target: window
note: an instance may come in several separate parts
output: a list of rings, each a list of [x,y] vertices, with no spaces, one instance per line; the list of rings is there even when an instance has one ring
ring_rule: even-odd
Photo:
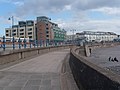
[[[24,29],[20,29],[20,31],[24,31]]]
[[[48,30],[50,28],[45,28]]]
[[[32,36],[29,36],[29,38],[32,38]]]
[[[31,31],[32,29],[33,28],[28,28],[28,31]]]
[[[20,27],[25,27],[25,25],[20,25]]]
[[[33,32],[28,32],[28,35],[31,35],[32,33]]]
[[[17,34],[15,33],[12,35],[15,36]]]
[[[24,33],[20,33],[20,35],[24,35]]]
[[[48,24],[45,25],[48,26]]]
[[[8,30],[5,31],[8,32]]]
[[[6,36],[9,36],[7,33]]]
[[[49,37],[49,35],[46,35],[46,37]]]
[[[32,26],[33,24],[33,22],[27,22],[28,27],[29,26]]]
[[[46,31],[47,35],[49,32],[50,31]]]
[[[16,30],[12,30],[12,32],[16,32]]]

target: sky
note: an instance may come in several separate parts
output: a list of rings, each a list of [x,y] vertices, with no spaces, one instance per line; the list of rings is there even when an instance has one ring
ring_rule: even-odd
[[[120,0],[0,0],[0,36],[6,35],[5,34],[5,28],[9,28],[11,25],[11,20],[8,20],[8,18],[14,16],[14,24],[16,24],[19,22],[17,21],[26,20],[36,20],[36,17],[41,16],[46,16],[52,19],[50,20],[58,24],[60,28],[65,29],[67,32],[67,34],[73,34],[73,30],[75,34],[76,33],[84,31],[96,31],[115,32],[116,34],[120,34]]]

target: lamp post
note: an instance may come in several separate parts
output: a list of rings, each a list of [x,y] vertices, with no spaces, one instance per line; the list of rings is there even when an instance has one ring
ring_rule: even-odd
[[[12,33],[14,22],[14,16],[11,17],[10,16],[8,20],[11,20],[11,24],[10,37],[10,43],[11,41],[11,36],[13,36]]]
[[[69,31],[72,31],[73,35],[72,36],[72,42],[74,45],[74,38],[75,40],[74,35],[74,31],[77,31],[75,29],[73,29]]]

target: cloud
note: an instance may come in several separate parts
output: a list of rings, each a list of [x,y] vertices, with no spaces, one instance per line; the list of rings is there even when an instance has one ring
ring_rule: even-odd
[[[110,11],[113,7],[116,11],[117,8],[120,8],[120,0],[111,0],[113,1],[105,0],[74,0],[76,1],[70,0],[61,0],[63,1],[59,0],[7,0],[10,2],[15,3],[13,4],[18,5],[16,12],[17,15],[23,16],[31,14],[36,15],[44,14],[53,13],[58,13],[66,10],[70,10],[71,12],[75,12],[75,13],[83,11],[91,10],[96,9],[97,11],[97,8],[100,12],[100,9],[107,9],[107,11]],[[116,13],[115,11],[114,13]],[[104,8],[105,7],[107,8]]]
[[[0,0],[0,3],[10,3],[15,5],[20,6],[24,4],[24,1],[22,0]]]
[[[65,21],[61,19],[60,19],[56,21],[59,25],[60,27],[66,29],[64,30],[68,31],[68,34],[72,34],[73,33],[69,30],[71,30],[75,29],[76,31],[74,32],[88,31],[104,31],[108,32],[106,31],[111,32],[109,31],[114,32],[116,32],[114,33],[120,34],[119,30],[120,32],[120,23],[119,25],[120,21],[118,20],[113,19],[109,20],[93,20],[87,19],[89,20],[82,21],[82,24],[81,21],[77,20],[79,21],[74,22],[73,23],[74,19],[70,21]]]
[[[11,18],[12,17],[0,16],[0,22],[1,20],[0,24],[2,24],[9,25],[9,27],[12,23],[12,21],[7,18]],[[20,21],[25,19],[15,16],[14,17],[14,24],[17,24],[19,20]]]
[[[100,8],[91,10],[93,11],[97,11],[110,15],[117,15],[115,16],[120,15],[120,6],[119,8],[113,7],[114,8],[108,7],[104,7]]]
[[[36,15],[40,14],[38,15],[43,14],[52,13],[56,13],[60,12],[64,10],[70,10],[71,6],[70,7],[71,0],[63,0],[65,1],[57,0],[25,0],[24,3],[25,4],[23,4],[19,7],[18,5],[16,13],[18,15],[24,15],[22,16],[30,14]]]
[[[19,17],[32,15],[36,16],[43,15],[49,15],[49,13],[51,13],[57,15],[59,13],[67,11],[73,12],[71,13],[74,14],[70,16],[73,16],[70,20],[66,21],[61,18],[55,21],[60,25],[60,27],[67,29],[65,30],[75,29],[79,31],[89,30],[98,31],[96,30],[105,31],[114,31],[118,33],[120,27],[119,22],[120,24],[120,21],[115,19],[103,20],[93,20],[89,18],[88,19],[87,12],[90,11],[98,11],[105,14],[112,15],[117,15],[119,18],[120,12],[120,0],[86,0],[52,0],[5,0],[3,1],[8,1],[12,3],[17,6],[16,13],[15,11],[15,16]]]
[[[14,5],[19,6],[21,6],[25,4],[22,2],[14,2]]]
[[[85,1],[81,0],[78,0],[74,1],[74,3],[72,5],[74,9],[81,10],[87,10],[100,8],[105,7],[120,7],[119,3],[120,5],[120,0],[108,1],[110,0],[83,0]]]

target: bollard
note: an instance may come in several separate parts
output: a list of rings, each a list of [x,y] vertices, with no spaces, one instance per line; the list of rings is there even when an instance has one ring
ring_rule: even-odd
[[[49,40],[47,40],[47,47],[49,47]]]
[[[40,48],[42,45],[42,43],[40,39]]]
[[[31,47],[31,39],[29,39],[30,49]]]
[[[42,42],[43,47],[45,47],[45,44],[43,39]]]
[[[34,43],[33,44],[35,49],[36,40],[34,40]]]
[[[14,36],[12,40],[13,46],[13,51],[15,48],[15,40]]]
[[[5,36],[3,36],[3,45],[2,46],[4,51],[5,51],[5,47],[6,49],[5,44]]]
[[[36,40],[37,48],[38,46],[38,40]]]
[[[45,41],[46,43],[46,48],[47,46],[47,40]]]
[[[24,48],[26,48],[26,41],[25,37],[23,41],[24,44]]]
[[[21,49],[21,41],[19,37],[18,41],[19,45],[19,49]]]

